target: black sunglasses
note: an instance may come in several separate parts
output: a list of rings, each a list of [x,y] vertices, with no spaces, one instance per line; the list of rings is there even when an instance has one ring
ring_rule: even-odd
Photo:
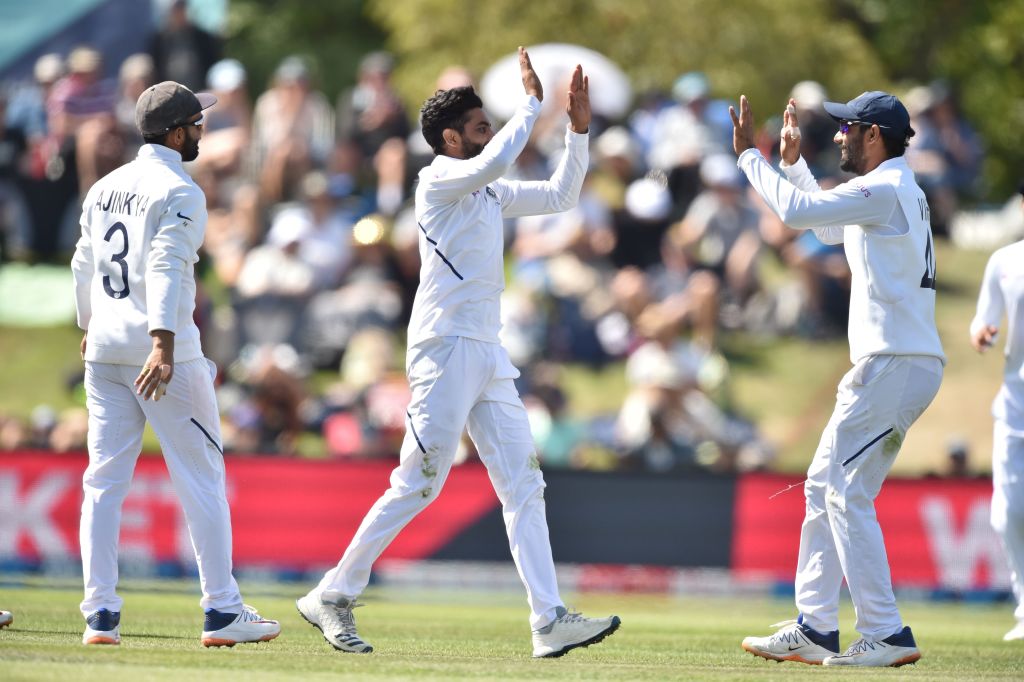
[[[857,125],[862,125],[867,126],[876,125],[880,128],[885,129],[891,128],[891,126],[856,120],[842,120],[839,125],[839,132],[844,135],[849,133],[851,126]]]
[[[198,127],[203,127],[205,120],[205,115],[201,115],[200,118],[194,121],[186,121],[174,124],[165,130],[169,131],[179,127],[187,127],[191,126]]]

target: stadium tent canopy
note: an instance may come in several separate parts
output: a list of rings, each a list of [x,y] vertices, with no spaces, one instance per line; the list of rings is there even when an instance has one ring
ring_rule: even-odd
[[[142,0],[30,0],[20,1],[0,0],[0,80],[30,80],[35,61],[40,55],[52,52],[65,55],[80,44],[88,44],[104,53],[107,75],[115,75],[116,65],[133,52],[144,51],[153,26],[153,10],[150,2]]]
[[[616,120],[626,113],[632,100],[632,88],[628,78],[619,66],[603,55],[593,50],[573,44],[549,43],[527,47],[534,68],[541,80],[545,93],[544,106],[564,105],[564,96],[573,70],[577,64],[581,65],[592,86],[590,95],[593,112]],[[517,52],[505,56],[490,67],[481,80],[480,94],[487,110],[501,120],[507,120],[512,116],[523,93]]]

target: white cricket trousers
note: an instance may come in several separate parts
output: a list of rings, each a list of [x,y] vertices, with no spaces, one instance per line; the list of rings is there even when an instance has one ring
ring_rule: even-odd
[[[1011,569],[1011,584],[1017,603],[1014,615],[1018,622],[1024,622],[1024,438],[1014,434],[1005,422],[997,419],[994,426],[993,447],[993,494],[991,506],[991,523],[1001,540]]]
[[[170,477],[182,505],[198,565],[202,594],[200,606],[228,612],[241,612],[242,598],[232,572],[232,541],[229,510],[225,488],[225,471],[221,446],[220,424],[213,384],[214,365],[204,357],[176,364],[166,394],[158,401],[143,401],[132,385],[142,366],[86,362],[85,383],[89,416],[88,439],[89,463],[83,478],[84,495],[80,531],[85,596],[80,606],[84,617],[101,608],[120,612],[123,601],[115,592],[118,579],[118,544],[122,504],[127,494],[141,447],[145,424],[148,420],[159,440]]]
[[[820,632],[837,631],[840,589],[845,576],[856,612],[856,630],[867,639],[882,639],[900,631],[903,626],[894,596],[883,537],[875,514],[874,501],[909,429],[935,397],[942,379],[942,362],[936,357],[877,355],[861,359],[839,382],[836,406],[811,463],[805,485],[806,511],[802,528],[795,586],[797,607],[807,625]]]
[[[462,337],[443,337],[426,341],[408,350],[407,371],[411,392],[407,426],[398,466],[391,472],[390,487],[367,514],[337,566],[325,575],[313,593],[335,592],[353,599],[368,585],[372,565],[403,527],[438,496],[451,468],[462,432],[466,425],[500,501],[513,559],[526,589],[531,612],[530,623],[534,630],[555,620],[557,607],[561,607],[545,514],[544,483],[525,410],[512,380],[519,376],[501,345]]]

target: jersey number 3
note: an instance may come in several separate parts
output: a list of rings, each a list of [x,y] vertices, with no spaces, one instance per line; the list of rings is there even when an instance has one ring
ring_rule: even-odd
[[[114,235],[119,232],[123,241],[123,249],[111,257],[111,261],[119,266],[121,278],[121,287],[115,290],[111,285],[111,277],[105,274],[103,278],[103,286],[106,294],[115,299],[122,299],[127,297],[130,293],[128,281],[128,266],[125,260],[129,250],[128,235],[127,229],[123,223],[117,222],[110,227],[104,237],[105,241],[110,242]]]

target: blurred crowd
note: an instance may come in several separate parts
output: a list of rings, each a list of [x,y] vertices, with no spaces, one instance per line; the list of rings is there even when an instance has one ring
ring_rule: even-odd
[[[433,155],[419,133],[415,110],[404,105],[390,81],[395,61],[385,52],[368,53],[359,65],[355,85],[333,101],[317,88],[315,65],[296,55],[281,60],[267,85],[250,83],[245,64],[223,57],[219,39],[194,26],[179,1],[146,52],[112,65],[88,45],[38,59],[32,82],[0,86],[0,247],[3,261],[67,263],[78,234],[80,199],[96,179],[132,158],[142,142],[134,124],[134,101],[148,85],[168,78],[217,95],[219,103],[207,112],[200,156],[188,168],[207,195],[209,214],[197,314],[208,356],[218,364],[226,451],[294,455],[306,434],[320,436],[328,457],[395,457],[403,434],[408,393],[403,370],[405,328],[418,278],[418,234],[412,208],[413,179]],[[682,74],[668,92],[645,92],[621,121],[596,118],[591,131],[591,167],[577,208],[564,213],[508,221],[503,341],[523,375],[519,384],[544,466],[604,469],[737,471],[768,467],[773,451],[754,425],[731,407],[729,365],[720,349],[729,334],[841,337],[845,332],[850,277],[842,250],[785,227],[750,191],[734,160],[727,102],[712,98],[712,85],[702,72]],[[930,199],[936,232],[942,234],[959,201],[971,197],[983,154],[981,142],[957,111],[954,94],[941,82],[915,88],[906,98],[918,134],[907,155]],[[804,81],[793,87],[803,133],[803,153],[824,188],[840,182],[834,124],[820,108],[828,94],[819,83]],[[81,409],[60,416],[40,407],[29,422],[0,417],[0,447],[82,448],[86,432]],[[619,411],[584,416],[568,401],[567,372],[580,368],[624,373]],[[513,172],[520,179],[547,178],[559,156],[566,118],[554,106],[544,114]],[[767,121],[758,143],[765,155],[776,155],[783,101]],[[474,73],[453,65],[438,76],[438,89],[474,83]]]

